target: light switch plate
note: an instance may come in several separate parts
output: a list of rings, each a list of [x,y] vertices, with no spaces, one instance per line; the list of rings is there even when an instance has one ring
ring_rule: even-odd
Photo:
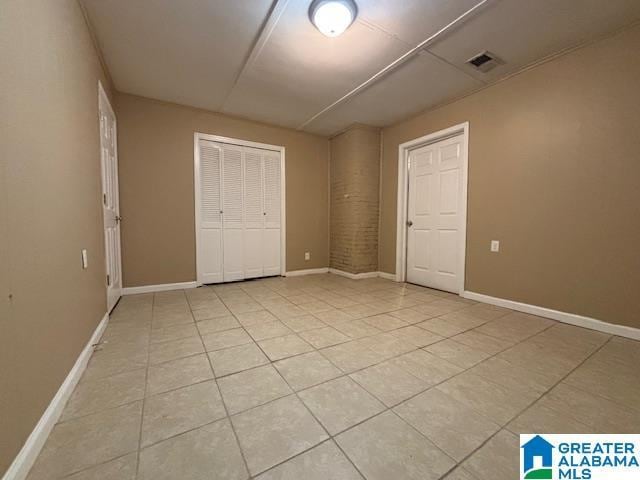
[[[88,250],[84,249],[82,251],[82,267],[83,269],[87,269],[88,267],[88,256],[87,251]]]
[[[309,261],[310,259],[310,252],[305,252],[305,261]]]
[[[497,240],[492,240],[491,243],[491,248],[490,246],[491,252],[497,253],[500,249],[500,242]]]

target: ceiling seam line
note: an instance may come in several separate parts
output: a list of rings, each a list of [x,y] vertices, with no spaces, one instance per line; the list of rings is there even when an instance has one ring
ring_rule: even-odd
[[[225,111],[228,102],[242,77],[255,61],[264,48],[287,5],[290,0],[274,0],[272,5],[252,47],[226,96],[221,106],[221,111]]]
[[[375,82],[393,71],[397,68],[405,63],[419,52],[432,43],[449,30],[460,23],[465,20],[491,0],[482,0],[420,43],[356,87],[322,110],[297,127],[297,130],[301,130],[316,119],[359,93]]]

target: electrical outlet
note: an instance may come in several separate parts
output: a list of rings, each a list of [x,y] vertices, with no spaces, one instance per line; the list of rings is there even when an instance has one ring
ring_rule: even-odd
[[[495,253],[499,252],[500,248],[500,242],[497,240],[492,240],[490,250]]]
[[[305,261],[309,261],[311,257],[310,252],[306,251],[308,252],[305,252]]]
[[[87,269],[88,267],[88,256],[87,251],[86,249],[82,249],[82,267],[83,269]]]

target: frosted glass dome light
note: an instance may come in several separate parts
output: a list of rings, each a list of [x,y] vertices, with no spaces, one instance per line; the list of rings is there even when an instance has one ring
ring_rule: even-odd
[[[310,11],[310,18],[312,22],[320,32],[329,37],[336,37],[342,34],[354,21],[357,13],[357,8],[354,0],[316,0],[311,4]]]

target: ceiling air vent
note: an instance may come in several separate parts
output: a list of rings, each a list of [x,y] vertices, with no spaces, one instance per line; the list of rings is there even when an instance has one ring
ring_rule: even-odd
[[[487,51],[485,51],[476,55],[466,62],[471,65],[475,69],[484,73],[488,72],[497,66],[503,63],[500,59],[493,54]]]

